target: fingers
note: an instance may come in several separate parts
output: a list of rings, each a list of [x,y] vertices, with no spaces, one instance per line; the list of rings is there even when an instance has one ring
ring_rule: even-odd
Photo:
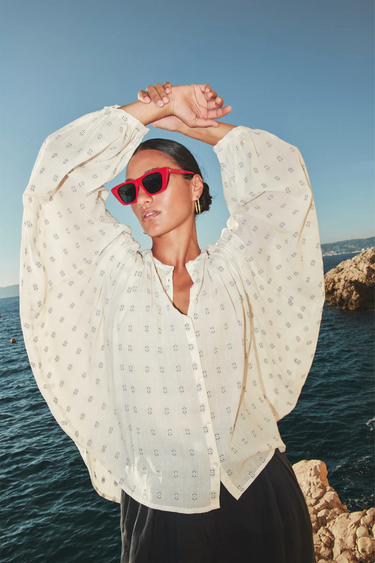
[[[209,110],[209,117],[213,119],[218,119],[227,115],[231,112],[232,108],[232,107],[228,105],[223,108],[219,108],[211,110]]]
[[[158,94],[164,105],[164,103],[168,103],[169,102],[169,98],[166,94],[164,86],[162,84],[158,83],[159,84],[156,84],[155,88],[158,93]]]
[[[213,91],[210,85],[206,84],[200,84],[199,86],[201,90],[204,94],[206,98],[207,101],[216,99],[217,97],[217,92]]]
[[[159,83],[154,86],[151,85],[147,87],[146,97],[147,95],[153,103],[159,107],[163,107],[165,104],[169,103],[169,98],[166,93],[164,86]],[[165,83],[169,85],[170,92],[172,87],[169,83]]]
[[[164,85],[159,83],[154,86],[148,86],[146,90],[140,90],[138,93],[138,100],[139,100],[145,103],[149,103],[152,102],[159,107],[163,107],[165,104],[169,103],[169,98],[168,94],[171,94],[172,90],[172,84],[169,82],[165,82]]]
[[[215,109],[222,107],[224,102],[223,98],[219,97],[215,97],[217,98],[210,100],[207,103],[208,110]]]
[[[159,107],[162,107],[164,104],[158,91],[156,87],[151,85],[147,87],[147,92],[152,102]]]
[[[194,124],[189,124],[190,127],[219,127],[219,123],[211,119],[197,118],[194,122]]]
[[[172,90],[172,84],[169,82],[165,82],[164,85],[164,89],[166,93],[166,94],[170,94]]]
[[[150,103],[151,101],[150,97],[149,97],[147,92],[144,90],[140,90],[138,93],[138,100],[143,102],[146,103]]]
[[[206,99],[213,99],[217,98],[217,92],[215,91],[209,90],[211,91],[206,91],[205,96],[206,94]]]
[[[225,115],[229,114],[232,108],[231,106],[226,106],[223,108],[219,108],[208,111],[209,118],[197,118],[194,122],[194,124],[189,124],[190,127],[219,127],[219,122],[214,120],[225,116]]]
[[[201,90],[204,94],[207,101],[207,108],[210,110],[219,108],[223,106],[224,101],[222,97],[218,96],[217,92],[211,89],[211,86],[207,84],[200,84],[199,86]]]

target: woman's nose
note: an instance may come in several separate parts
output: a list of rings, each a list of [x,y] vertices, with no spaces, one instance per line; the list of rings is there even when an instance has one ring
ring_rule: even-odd
[[[142,186],[139,186],[137,201],[140,206],[141,206],[145,203],[152,201],[152,196],[147,193]]]

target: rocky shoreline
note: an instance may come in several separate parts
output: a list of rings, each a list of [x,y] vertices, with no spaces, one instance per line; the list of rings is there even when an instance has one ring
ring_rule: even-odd
[[[349,513],[346,506],[342,504],[337,493],[329,484],[327,477],[327,468],[324,462],[319,460],[304,460],[296,463],[293,467],[307,503],[313,528],[316,563],[370,563],[375,561],[375,508]]]
[[[326,273],[324,277],[325,285],[326,303],[337,306],[347,310],[370,310],[374,309],[375,303],[375,247],[370,249],[362,252],[351,259],[346,260],[342,262],[335,268]]]

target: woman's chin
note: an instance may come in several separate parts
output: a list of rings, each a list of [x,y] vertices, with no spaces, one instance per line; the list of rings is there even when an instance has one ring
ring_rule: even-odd
[[[160,226],[148,224],[144,225],[143,226],[143,232],[147,235],[151,237],[159,236],[163,234],[163,230]]]

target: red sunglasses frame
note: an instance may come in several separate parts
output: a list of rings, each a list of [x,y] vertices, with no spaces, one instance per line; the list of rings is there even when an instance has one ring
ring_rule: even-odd
[[[167,188],[168,183],[170,174],[188,174],[195,175],[195,172],[187,171],[179,169],[173,169],[166,167],[162,167],[150,171],[138,178],[133,180],[129,180],[118,185],[111,189],[111,191],[118,201],[123,205],[131,205],[137,201],[139,190],[140,185],[145,190],[148,195],[153,196],[157,195],[162,192]],[[162,179],[162,188],[158,192],[154,193],[148,192],[142,182],[144,178],[157,172],[161,173]],[[118,192],[121,187],[128,185],[131,184],[135,185],[136,195],[134,201],[127,203],[122,200]]]

